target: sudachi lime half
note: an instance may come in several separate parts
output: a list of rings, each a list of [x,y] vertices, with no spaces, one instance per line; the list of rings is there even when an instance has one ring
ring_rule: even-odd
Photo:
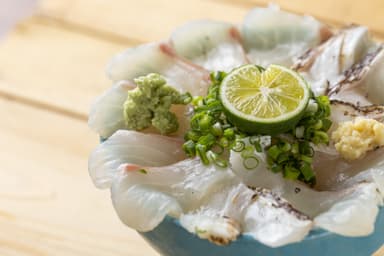
[[[294,127],[304,113],[310,97],[310,90],[305,80],[297,73],[285,67],[276,65],[270,65],[266,70],[254,65],[244,65],[234,70],[226,76],[221,85],[220,90],[220,97],[228,118],[231,122],[244,132],[253,133],[274,135],[288,131]]]

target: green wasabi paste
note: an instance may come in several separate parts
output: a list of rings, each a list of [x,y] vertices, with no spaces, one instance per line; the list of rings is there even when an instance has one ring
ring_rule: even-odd
[[[167,84],[165,79],[159,74],[153,73],[139,77],[133,80],[138,87],[128,92],[127,100],[124,103],[124,116],[127,129],[140,131],[151,126],[155,127],[162,134],[169,134],[177,131],[179,126],[177,117],[174,113],[170,111],[172,104],[188,104],[192,98],[190,93],[182,94],[175,89]]]

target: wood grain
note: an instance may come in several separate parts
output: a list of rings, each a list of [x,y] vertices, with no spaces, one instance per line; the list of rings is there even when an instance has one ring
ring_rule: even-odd
[[[40,6],[41,14],[84,26],[96,27],[100,30],[109,31],[140,41],[154,41],[168,37],[172,30],[177,26],[194,19],[209,18],[236,23],[240,23],[247,11],[256,6],[264,6],[271,2],[267,0],[191,0],[187,2],[175,0],[142,0],[139,4],[132,0],[114,0],[112,5],[109,0],[71,0],[64,7],[60,0],[42,1]],[[351,23],[366,25],[379,36],[384,37],[384,17],[382,13],[384,9],[384,0],[368,0],[364,2],[356,0],[332,0],[316,1],[294,0],[289,1],[283,0],[273,1],[283,8],[297,13],[313,15],[332,24],[343,25]],[[100,9],[105,10],[101,13],[95,10]]]
[[[110,84],[105,75],[104,68],[110,57],[130,45],[112,43],[65,28],[43,22],[37,18],[33,18],[20,24],[0,45],[0,94],[13,95],[19,98],[32,99],[41,103],[55,106],[59,108],[86,116],[90,105],[96,96],[102,93]]]
[[[97,142],[97,137],[90,132],[84,122],[9,101],[0,100],[0,145],[3,149],[0,158],[0,255],[4,256],[13,255],[91,255],[95,256],[114,255],[134,256],[141,255],[146,256],[157,255],[136,233],[120,223],[112,208],[109,196],[109,191],[100,191],[95,189],[88,176],[87,169],[87,156]]]
[[[63,7],[59,4],[53,5],[50,0],[41,1],[40,10],[40,14],[74,24],[95,28],[102,31],[110,31],[128,38],[142,42],[158,41],[169,37],[174,28],[192,20],[199,19],[213,19],[236,23],[240,22],[247,11],[244,7],[235,5],[229,6],[218,3],[205,0],[192,0],[188,1],[170,0],[141,0],[139,4],[136,0],[114,0],[112,5],[111,0],[70,0],[71,4],[66,6],[66,11],[62,11]],[[60,2],[60,0],[53,0],[53,2]]]

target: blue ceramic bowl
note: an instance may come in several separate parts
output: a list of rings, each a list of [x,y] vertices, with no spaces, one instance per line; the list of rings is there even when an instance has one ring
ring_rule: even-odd
[[[156,228],[150,232],[140,233],[151,245],[157,251],[164,256],[310,256],[369,256],[380,248],[384,242],[384,208],[382,208],[376,221],[375,227],[375,231],[372,235],[365,237],[353,238],[340,236],[323,230],[317,230],[313,231],[301,242],[277,248],[270,248],[260,243],[248,236],[241,236],[234,242],[227,246],[217,246],[190,233],[183,228],[176,219],[168,217]]]

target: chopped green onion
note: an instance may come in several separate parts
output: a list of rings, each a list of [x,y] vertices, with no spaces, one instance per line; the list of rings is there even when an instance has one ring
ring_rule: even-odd
[[[212,147],[215,144],[216,140],[215,136],[211,134],[206,134],[208,135],[201,136],[198,141],[198,145],[199,144],[206,146],[208,148]]]
[[[268,156],[272,159],[275,160],[277,160],[278,157],[281,152],[281,151],[277,145],[274,145],[270,147],[267,151]]]
[[[243,164],[244,168],[246,168],[248,170],[255,169],[259,164],[259,159],[255,156],[247,156],[243,158]]]
[[[281,153],[280,155],[279,153],[277,160],[276,160],[278,164],[283,164],[281,163],[285,162],[289,160],[289,155],[285,153]]]
[[[190,140],[189,140],[185,142],[182,147],[186,154],[190,157],[194,157],[196,153],[195,150],[195,145],[194,141]]]
[[[235,133],[233,129],[232,128],[228,128],[224,130],[224,132],[223,136],[228,139],[233,139],[235,137]]]
[[[282,171],[282,166],[276,164],[272,164],[270,168],[271,168],[272,172],[277,173]]]
[[[180,96],[180,101],[181,103],[186,105],[187,104],[191,103],[193,99],[192,95],[188,92],[185,93],[181,95]]]
[[[309,163],[302,163],[302,164],[300,168],[301,173],[303,174],[305,182],[306,181],[310,181],[315,178],[315,175]]]
[[[304,135],[305,127],[303,126],[298,126],[300,127],[296,127],[295,130],[295,134],[296,138],[300,138],[299,139],[304,137]]]
[[[249,157],[254,155],[254,148],[251,146],[246,146],[241,153],[241,156],[244,158]]]
[[[313,159],[314,158],[305,155],[301,155],[300,157],[300,161],[301,160],[307,163],[312,163]]]
[[[205,115],[200,119],[199,124],[199,126],[201,130],[206,131],[204,130],[209,130],[211,128],[213,119],[210,115]]]
[[[328,131],[330,128],[332,124],[332,121],[328,119],[322,119],[323,125],[322,130],[324,131]]]
[[[293,167],[287,166],[284,169],[284,177],[288,179],[297,180],[300,174],[300,171]]]
[[[244,150],[245,146],[245,143],[242,141],[238,141],[240,140],[234,142],[236,143],[233,145],[231,149],[236,152],[240,152]]]
[[[324,143],[328,143],[329,139],[328,134],[326,132],[320,131],[316,131],[314,135],[313,141],[315,144]]]
[[[203,104],[203,97],[201,96],[196,96],[192,98],[191,104],[194,106],[202,106]]]
[[[281,145],[281,149],[283,152],[287,152],[291,150],[291,144],[287,142],[284,142],[282,146]]]
[[[191,140],[195,142],[197,142],[201,136],[201,134],[195,131],[190,130],[190,131],[187,132],[184,137],[185,140]]]
[[[220,145],[225,148],[228,148],[230,143],[228,139],[224,137],[222,137],[221,139],[220,137],[219,144]]]
[[[139,172],[145,174],[149,173],[144,169],[140,169]]]
[[[220,122],[216,122],[212,127],[211,130],[212,134],[219,137],[220,136],[223,134],[223,130],[221,126]]]
[[[196,150],[197,154],[203,163],[203,164],[208,165],[210,162],[207,156],[206,151],[207,153],[207,148],[206,146],[201,144],[197,144],[196,146]]]
[[[250,142],[255,148],[257,152],[262,152],[262,149],[260,141],[260,137],[258,136],[251,136],[249,140]]]

